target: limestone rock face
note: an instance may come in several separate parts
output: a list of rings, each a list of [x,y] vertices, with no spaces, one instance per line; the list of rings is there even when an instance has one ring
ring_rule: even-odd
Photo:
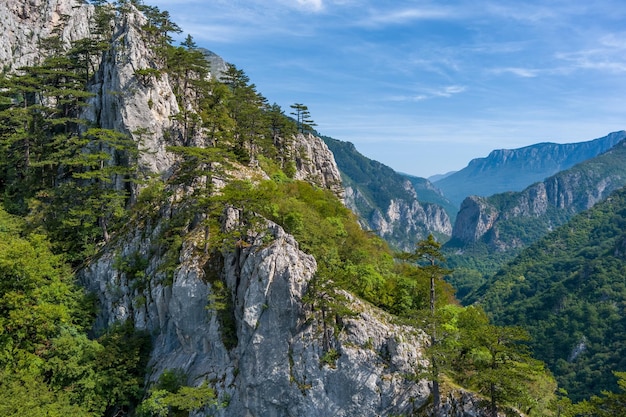
[[[94,121],[104,128],[114,129],[131,134],[142,150],[139,162],[142,169],[150,173],[165,173],[173,166],[174,157],[166,151],[166,145],[177,144],[177,133],[171,118],[179,112],[176,99],[168,80],[167,74],[141,79],[135,75],[137,70],[156,67],[155,63],[156,57],[139,32],[139,28],[146,23],[145,18],[138,12],[125,13],[116,20],[110,50],[105,54],[91,89],[95,95],[89,102],[86,118]]]
[[[472,196],[465,199],[458,214],[453,231],[452,239],[457,239],[463,242],[467,243],[476,241],[492,228],[499,214],[495,207],[487,203],[485,198]]]
[[[82,39],[90,34],[88,20],[94,8],[77,0],[27,0],[23,1],[3,0],[0,3],[0,64],[9,70],[34,64],[40,61],[42,57],[39,47],[40,41],[49,37],[53,34],[53,30],[60,28],[61,32],[59,34],[62,40],[68,43],[72,40]]]
[[[298,134],[293,143],[293,151],[296,161],[296,170],[295,179],[307,181],[332,191],[342,200],[344,196],[344,190],[342,185],[340,173],[332,153],[322,139],[311,134]]]
[[[223,323],[209,301],[213,288],[207,273],[207,258],[189,239],[180,252],[180,264],[169,279],[163,269],[163,259],[155,253],[153,244],[159,232],[158,224],[135,229],[81,272],[81,282],[98,296],[101,307],[97,322],[103,328],[116,321],[133,320],[136,326],[155,335],[148,379],[155,380],[165,369],[180,369],[187,375],[189,384],[199,384],[204,380],[214,381],[219,397],[230,399],[224,409],[214,410],[219,416],[371,416],[408,413],[424,405],[429,395],[428,385],[406,379],[423,360],[422,349],[425,338],[421,332],[409,327],[391,324],[390,317],[346,294],[355,316],[342,319],[339,332],[324,343],[320,316],[303,299],[317,268],[315,259],[299,250],[298,243],[278,226],[269,221],[265,230],[235,245],[223,254],[221,274],[232,297],[236,344],[227,348],[223,340]],[[224,222],[226,228],[239,225],[239,211],[227,210]],[[133,270],[132,260],[139,260],[140,267],[140,271]],[[327,361],[329,349],[327,343],[335,356]],[[137,276],[150,278],[139,283]]]
[[[416,242],[426,237],[430,233],[450,236],[452,232],[452,227],[449,216],[441,206],[428,203],[421,203],[416,199],[407,200],[400,198],[390,200],[386,211],[382,211],[378,208],[356,187],[348,186],[345,192],[345,202],[348,207],[360,216],[360,223],[365,229],[373,230],[384,239],[397,248],[410,251],[414,249]]]

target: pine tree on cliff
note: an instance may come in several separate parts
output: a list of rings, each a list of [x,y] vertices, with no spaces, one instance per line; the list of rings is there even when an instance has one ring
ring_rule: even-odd
[[[441,244],[435,240],[431,233],[427,239],[418,242],[416,250],[410,255],[410,259],[418,263],[421,270],[429,281],[429,295],[430,327],[428,331],[431,340],[430,372],[430,376],[433,399],[433,406],[435,415],[438,415],[441,405],[440,386],[439,388],[440,376],[440,361],[437,354],[437,347],[440,342],[438,335],[438,330],[436,312],[436,282],[452,271],[441,266],[445,262],[445,258],[441,252]]]

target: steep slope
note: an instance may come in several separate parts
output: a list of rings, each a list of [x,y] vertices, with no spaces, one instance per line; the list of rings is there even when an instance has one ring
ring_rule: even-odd
[[[374,231],[397,249],[413,250],[416,243],[431,233],[444,240],[451,234],[451,225],[448,214],[440,205],[418,200],[418,195],[411,181],[383,164],[369,159],[360,154],[352,144],[327,137],[322,137],[333,153],[340,169],[345,190],[345,202],[359,217],[364,228]]]
[[[59,290],[41,312],[57,322],[39,345],[26,346],[27,357],[11,357],[11,337],[19,331],[3,328],[3,363],[22,367],[45,388],[68,394],[63,406],[74,406],[81,415],[185,414],[195,415],[296,416],[407,415],[430,414],[431,384],[419,377],[423,368],[433,368],[424,357],[429,338],[417,327],[398,324],[397,318],[373,305],[410,316],[427,303],[424,271],[413,265],[396,263],[385,243],[359,228],[352,213],[342,203],[343,191],[334,157],[321,139],[311,135],[280,136],[296,129],[277,109],[268,109],[243,72],[228,65],[228,82],[221,83],[210,75],[202,52],[191,46],[168,46],[169,15],[134,2],[96,3],[87,9],[102,18],[98,40],[109,44],[85,42],[79,58],[88,57],[87,62],[58,52],[45,64],[4,76],[0,111],[4,119],[0,164],[4,168],[21,157],[22,144],[30,146],[31,136],[11,134],[46,110],[49,124],[35,133],[38,143],[37,164],[20,166],[25,176],[1,171],[0,191],[11,209],[15,209],[7,184],[19,187],[33,176],[38,188],[28,194],[32,206],[18,209],[43,247],[48,245],[73,263],[77,276],[98,302],[75,307],[83,314],[72,328],[53,304],[60,298],[77,305],[79,297]],[[483,414],[478,396],[455,388],[444,393],[444,413],[457,417],[472,417]],[[73,81],[59,86],[51,100],[47,94],[50,84],[29,79],[28,87],[45,99],[41,101],[24,98],[21,74],[39,73]],[[442,306],[452,298],[443,282],[431,285]],[[96,322],[89,335],[109,339],[109,345],[91,345],[87,333],[93,314]],[[22,277],[10,266],[2,291]],[[47,11],[49,3],[33,1],[28,12]],[[85,394],[91,399],[95,388],[106,392],[96,401],[82,401]],[[89,13],[78,18],[77,27],[90,27]],[[28,386],[29,380],[10,380],[10,387]],[[40,325],[25,314],[24,329]],[[20,295],[11,293],[11,304],[20,305]],[[141,346],[125,343],[140,335]],[[56,27],[62,33],[71,15]],[[52,344],[57,354],[47,363]],[[69,109],[59,97],[71,97]],[[124,337],[116,338],[115,329],[122,329]],[[29,341],[27,330],[17,336]],[[68,411],[52,414],[75,415]]]
[[[521,325],[527,328],[533,337],[532,346],[537,357],[547,362],[560,383],[574,399],[581,399],[604,389],[615,390],[616,384],[610,370],[624,370],[626,354],[626,284],[623,279],[626,274],[626,189],[621,189],[591,209],[577,215],[567,223],[528,248],[488,281],[477,293],[477,298],[499,323]]]
[[[486,196],[509,191],[520,191],[532,184],[598,155],[608,150],[626,137],[626,131],[612,132],[604,137],[584,142],[567,144],[541,143],[517,149],[508,149],[494,150],[485,158],[480,158],[472,160],[467,167],[433,183],[444,193],[444,195],[458,207],[467,196]]]
[[[533,185],[521,192],[500,194],[489,197],[468,197],[463,203],[457,217],[450,244],[455,247],[464,247],[480,242],[484,243],[494,250],[503,252],[523,247],[543,236],[552,229],[562,224],[575,213],[588,209],[614,191],[626,184],[626,141],[622,141],[605,153]]]
[[[299,250],[297,241],[272,222],[257,235],[249,235],[245,244],[208,257],[190,239],[181,250],[180,261],[170,281],[160,267],[164,258],[151,254],[151,247],[165,219],[162,215],[156,225],[136,229],[105,252],[82,273],[82,281],[99,297],[102,308],[97,322],[104,327],[118,321],[132,320],[137,327],[155,335],[150,379],[154,380],[167,369],[179,369],[190,383],[213,379],[219,399],[228,399],[224,408],[216,411],[217,415],[293,415],[304,416],[401,414],[423,405],[428,396],[428,387],[405,379],[420,358],[421,335],[410,328],[393,325],[384,314],[354,299],[350,302],[355,315],[343,319],[340,332],[325,342],[322,319],[305,299],[305,292],[317,270],[316,259]],[[223,276],[233,300],[231,322],[225,321],[211,300],[219,287],[215,275]],[[137,285],[135,273],[120,268],[120,259],[137,259],[145,259],[143,273],[151,279],[146,287]],[[225,230],[241,227],[239,210],[229,210],[224,219]],[[331,343],[335,355],[331,360],[324,343]]]
[[[451,203],[431,181],[425,178],[412,176],[407,174],[401,174],[405,177],[408,178],[416,192],[418,200],[423,203],[431,203],[442,207],[448,214],[453,224],[458,211],[458,207]]]

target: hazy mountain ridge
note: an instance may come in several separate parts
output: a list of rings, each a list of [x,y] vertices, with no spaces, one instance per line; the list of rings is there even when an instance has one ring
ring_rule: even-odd
[[[511,191],[521,191],[531,184],[541,181],[559,172],[567,169],[579,163],[605,152],[626,137],[626,131],[612,132],[604,137],[584,142],[563,144],[549,143],[540,143],[517,149],[501,149],[492,151],[486,158],[478,158],[471,161],[467,167],[435,182],[435,186],[440,189],[449,200],[458,205],[468,196],[479,196],[486,197],[494,194]]]
[[[450,243],[461,247],[481,241],[488,244],[495,251],[505,251],[525,246],[541,237],[552,229],[562,224],[575,213],[588,209],[605,198],[613,191],[626,185],[626,141],[622,141],[606,153],[586,161],[531,186],[522,191],[499,194],[488,197],[468,197],[463,203],[457,217]]]

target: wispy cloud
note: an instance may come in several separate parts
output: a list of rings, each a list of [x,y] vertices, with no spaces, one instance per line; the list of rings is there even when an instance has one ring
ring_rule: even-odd
[[[432,92],[433,96],[446,97],[450,97],[452,96],[463,92],[466,91],[466,87],[457,85],[453,85],[451,86],[447,86],[439,90],[436,90]]]
[[[446,7],[438,7],[430,6],[430,7],[398,9],[394,10],[379,10],[381,9],[370,10],[369,14],[364,18],[357,21],[356,25],[364,27],[381,27],[393,25],[402,25],[421,20],[426,20],[449,19],[457,17],[457,13],[453,9]]]
[[[623,33],[619,34],[612,34],[601,37],[596,43],[595,47],[572,52],[562,52],[556,54],[556,58],[567,62],[572,69],[589,69],[615,73],[619,73],[626,72],[626,42],[623,38],[626,34]]]
[[[296,0],[297,5],[306,10],[316,12],[320,11],[324,9],[324,4],[323,0]]]
[[[506,67],[504,68],[498,68],[490,70],[490,72],[498,75],[501,74],[507,74],[507,73],[515,75],[519,77],[526,78],[533,78],[538,76],[541,72],[541,70],[535,69],[516,67]]]
[[[435,89],[426,89],[416,94],[412,95],[400,95],[390,96],[385,99],[388,101],[394,101],[398,102],[405,101],[422,101],[437,98],[449,98],[455,95],[465,92],[467,89],[467,87],[459,85],[451,85]]]

